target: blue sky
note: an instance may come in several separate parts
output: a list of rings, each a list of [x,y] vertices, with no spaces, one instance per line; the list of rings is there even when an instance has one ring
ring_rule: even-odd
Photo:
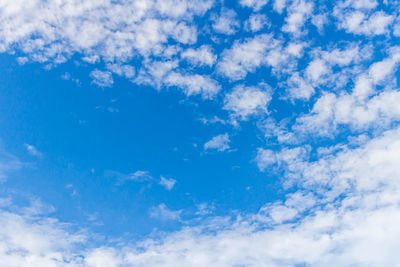
[[[368,0],[317,1],[301,0],[251,0],[229,1],[155,0],[79,1],[5,0],[0,7],[0,222],[4,226],[0,233],[0,266],[393,266],[399,263],[396,253],[399,246],[400,200],[400,133],[399,122],[400,2]]]

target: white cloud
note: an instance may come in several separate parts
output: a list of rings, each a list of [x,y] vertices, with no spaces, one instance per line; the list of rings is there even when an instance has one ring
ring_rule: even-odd
[[[136,171],[136,172],[129,174],[129,180],[137,181],[141,182],[144,181],[149,181],[153,179],[151,175],[150,175],[148,171]]]
[[[373,63],[367,72],[367,75],[361,74],[356,78],[354,87],[352,93],[342,93],[338,96],[332,93],[325,93],[317,100],[312,109],[311,113],[297,118],[297,124],[293,128],[301,131],[312,132],[318,135],[322,135],[333,136],[338,125],[348,125],[354,130],[368,129],[370,127],[386,129],[385,128],[395,121],[400,120],[400,111],[396,104],[400,96],[399,92],[391,87],[395,83],[388,83],[385,89],[377,92],[375,86],[390,77],[395,81],[393,75],[400,60],[398,49],[393,48],[389,53],[389,57],[381,61]]]
[[[196,95],[201,94],[203,98],[208,99],[206,98],[211,98],[218,93],[221,88],[219,84],[214,80],[208,77],[209,76],[204,76],[196,74],[192,75],[184,75],[176,72],[172,72],[166,77],[165,81],[166,85],[171,86],[176,86],[182,89],[187,96]]]
[[[219,15],[215,15],[213,19],[215,21],[212,25],[213,28],[215,32],[228,35],[234,34],[240,26],[239,22],[236,17],[237,17],[236,13],[232,10],[228,9],[222,9],[220,14]]]
[[[265,64],[268,53],[268,51],[277,46],[277,42],[269,35],[264,34],[262,35],[258,35],[251,39],[247,39],[243,42],[236,41],[230,49],[225,50],[222,54],[221,60],[218,63],[217,68],[220,73],[224,75],[233,80],[237,80],[244,79],[248,72],[253,72],[259,67],[264,64]]]
[[[214,137],[203,145],[205,150],[215,149],[222,152],[230,148],[229,142],[230,143],[229,135],[226,132],[225,134],[221,134]]]
[[[287,0],[274,0],[274,2],[273,6],[274,10],[280,14],[284,11],[283,10],[286,6],[286,4]]]
[[[400,16],[398,16],[395,23],[393,27],[393,35],[397,37],[400,37]]]
[[[255,32],[259,31],[265,27],[266,26],[270,27],[270,24],[266,15],[260,14],[254,14],[249,17],[249,18],[245,23],[244,25],[246,30],[248,31]]]
[[[398,58],[389,58],[379,62],[377,62],[372,65],[371,66],[369,70],[369,75],[374,83],[378,84],[385,80],[388,76],[394,73],[395,69],[397,66],[400,58],[400,54],[396,56]]]
[[[240,4],[245,7],[248,7],[254,9],[254,11],[258,11],[259,10],[268,3],[268,0],[240,0]]]
[[[201,66],[205,65],[209,66],[213,66],[216,60],[216,55],[214,55],[211,47],[206,45],[203,45],[197,49],[188,49],[181,53],[181,58],[185,59],[195,66]]]
[[[111,178],[116,180],[116,185],[122,185],[127,182],[130,181],[142,183],[148,183],[153,181],[153,178],[148,171],[139,170],[132,173],[126,174],[117,171],[107,170],[104,173],[104,174],[106,178]]]
[[[112,76],[111,72],[107,71],[101,71],[96,69],[91,72],[90,75],[91,76],[93,80],[92,81],[93,83],[101,87],[108,87],[112,86],[114,82]]]
[[[39,214],[21,214],[17,212],[12,212],[7,210],[11,204],[4,208],[0,209],[0,222],[2,226],[0,230],[0,255],[1,261],[0,266],[7,266],[11,267],[24,266],[71,266],[80,264],[80,258],[72,252],[77,244],[81,244],[86,241],[86,236],[82,233],[70,231],[70,225],[57,221],[56,219],[43,217]]]
[[[108,69],[114,73],[115,73],[120,76],[124,76],[127,78],[132,79],[135,75],[135,69],[134,67],[129,65],[113,64],[107,64],[107,69]]]
[[[43,156],[41,152],[36,149],[33,145],[28,144],[24,144],[25,147],[28,153],[32,155],[37,157],[41,157]]]
[[[276,163],[277,160],[275,152],[271,151],[273,150],[265,149],[259,149],[257,155],[256,160],[255,158],[258,168],[262,171],[263,171],[268,167]]]
[[[343,3],[343,6],[348,7],[350,6],[356,9],[370,10],[376,8],[378,4],[376,0],[349,0],[351,1],[346,1]]]
[[[30,60],[26,57],[19,57],[18,56],[17,61],[20,65],[24,65]]]
[[[337,9],[335,12],[340,21],[339,27],[346,30],[348,32],[356,34],[373,35],[380,35],[388,33],[388,28],[392,23],[394,19],[393,16],[387,14],[381,11],[376,12],[371,15],[367,15],[367,14],[358,10],[353,11],[349,12],[343,12],[342,9]]]
[[[332,65],[337,65],[341,67],[347,66],[351,64],[358,63],[362,61],[371,57],[371,52],[369,47],[360,48],[357,44],[350,44],[343,49],[336,48],[331,50],[321,52],[321,58],[326,61],[327,64]]]
[[[317,15],[313,15],[311,20],[312,24],[314,24],[317,28],[320,34],[321,32],[322,34],[325,25],[329,23],[328,15],[326,14],[319,14]]]
[[[321,77],[321,76],[325,75],[329,73],[329,70],[324,61],[319,59],[316,59],[310,63],[306,69],[306,75],[313,81],[318,81]]]
[[[297,162],[303,162],[306,157],[309,149],[306,145],[305,147],[298,147],[290,149],[283,149],[279,152],[275,152],[269,149],[259,149],[255,160],[256,160],[257,165],[261,171],[264,171],[266,168],[271,166],[278,162],[281,163],[283,162],[287,164],[289,169],[290,169],[292,165],[296,165]]]
[[[286,18],[285,19],[286,24],[282,27],[282,31],[290,33],[294,35],[299,35],[303,33],[303,29],[302,29],[306,21],[312,13],[313,9],[313,3],[305,0],[297,0],[292,2],[288,9],[288,14]]]
[[[93,64],[101,60],[111,63],[119,62],[123,63],[140,56],[147,57],[153,54],[157,55],[167,44],[169,39],[174,39],[180,44],[193,44],[197,39],[197,28],[190,22],[197,16],[201,16],[214,5],[212,1],[174,0],[163,1],[155,0],[144,1],[140,0],[135,0],[124,2],[88,0],[84,2],[62,0],[55,2],[49,2],[22,0],[18,2],[12,1],[3,1],[0,7],[0,51],[7,52],[13,52],[18,51],[31,61],[46,62],[56,64],[64,62],[74,54],[80,54],[83,60]]]
[[[252,87],[238,86],[234,88],[232,92],[228,93],[225,97],[224,104],[224,109],[232,112],[234,116],[239,118],[243,120],[247,120],[250,115],[260,114],[267,113],[267,106],[271,98],[268,86],[261,84],[257,87]]]
[[[287,82],[289,98],[298,99],[308,100],[315,92],[315,90],[313,86],[309,84],[306,80],[301,77],[300,77],[298,73],[294,73],[288,80]]]
[[[182,211],[180,210],[175,211],[171,210],[163,203],[160,204],[160,205],[151,208],[149,213],[150,215],[150,217],[162,220],[180,220],[180,218]]]
[[[186,24],[181,22],[176,24],[171,24],[172,29],[170,30],[174,39],[183,44],[192,44],[196,43],[197,39],[197,31],[195,26],[189,26]]]
[[[169,178],[169,179],[162,176],[161,177],[159,183],[162,186],[169,191],[172,190],[175,185],[177,181],[175,179],[171,178]]]
[[[175,69],[178,65],[178,62],[175,60],[168,60],[166,61],[154,61],[146,62],[144,67],[140,70],[136,79],[135,80],[136,83],[150,85],[160,89],[163,84],[165,78],[171,70]]]

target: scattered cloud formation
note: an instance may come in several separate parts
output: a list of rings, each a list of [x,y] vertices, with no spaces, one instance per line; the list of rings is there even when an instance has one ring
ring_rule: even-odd
[[[231,150],[231,137],[235,135],[235,147],[247,152],[249,168],[281,185],[275,199],[260,205],[258,210],[226,210],[220,214],[213,204],[193,201],[196,197],[186,192],[174,199],[157,199],[144,209],[147,217],[163,223],[174,223],[174,231],[154,230],[151,235],[131,243],[121,237],[115,243],[88,229],[56,219],[55,208],[34,198],[25,206],[9,197],[0,198],[0,266],[153,266],[398,266],[400,208],[400,109],[399,68],[400,4],[396,1],[360,0],[341,0],[329,3],[307,0],[239,0],[237,4],[229,4],[225,1],[195,0],[58,1],[6,0],[0,3],[0,51],[15,59],[17,68],[24,68],[34,62],[48,70],[70,61],[89,78],[88,86],[113,87],[123,80],[130,81],[133,91],[149,87],[162,92],[177,90],[182,103],[190,103],[202,128],[220,133],[204,143],[203,150],[223,152]],[[120,186],[129,182],[142,183],[149,186],[156,183],[171,192],[161,191],[169,196],[183,188],[185,181],[181,180],[177,189],[176,180],[141,170],[130,173],[106,170],[100,178]],[[6,181],[10,173],[21,170],[24,165],[14,154],[45,158],[37,148],[30,144],[18,145],[22,151],[7,153],[0,145],[0,182]],[[64,70],[57,77],[85,86],[85,78],[74,78]],[[214,134],[196,130],[198,135],[187,141],[190,145]],[[117,116],[124,112],[114,104],[101,108]],[[251,177],[241,177],[246,183],[246,194],[255,192]],[[194,202],[189,209],[175,206],[178,198]],[[78,183],[67,181],[67,187],[75,196]],[[114,162],[109,162],[110,166],[120,166]]]

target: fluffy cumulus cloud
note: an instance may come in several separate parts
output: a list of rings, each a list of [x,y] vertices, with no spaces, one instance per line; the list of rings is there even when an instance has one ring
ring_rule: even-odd
[[[220,14],[214,16],[214,22],[212,26],[215,32],[223,34],[230,35],[235,33],[239,27],[239,22],[236,18],[236,14],[233,10],[227,9],[222,9],[220,13]]]
[[[216,59],[216,55],[214,55],[214,54],[211,47],[206,45],[204,45],[197,49],[188,49],[185,51],[181,53],[181,57],[196,66],[200,66],[204,65],[211,66],[215,63]]]
[[[114,82],[112,76],[111,72],[107,71],[93,70],[90,75],[91,76],[93,80],[92,82],[97,85],[101,87],[108,87],[112,86]]]
[[[212,98],[216,94],[217,94],[220,89],[220,85],[214,80],[209,77],[196,74],[192,75],[183,75],[179,73],[175,72],[171,72],[165,79],[165,83],[169,86],[177,86],[181,87],[187,96],[201,94],[205,98]]]
[[[244,26],[246,30],[254,32],[256,32],[260,30],[266,26],[270,26],[269,23],[267,16],[266,16],[262,14],[252,14],[249,19],[246,21]]]
[[[256,11],[260,10],[260,9],[268,3],[268,0],[241,0],[240,3],[242,6],[247,7],[253,8]]]
[[[92,84],[101,87],[116,87],[118,75],[139,86],[149,86],[159,90],[180,90],[200,110],[206,105],[212,105],[210,120],[203,120],[208,127],[221,127],[219,133],[204,143],[205,156],[211,156],[211,151],[230,151],[231,147],[239,147],[231,137],[240,135],[245,127],[254,127],[258,142],[248,156],[250,164],[268,179],[280,181],[283,196],[260,206],[257,212],[239,211],[225,213],[224,217],[211,215],[204,207],[199,209],[196,220],[185,221],[186,210],[156,203],[147,211],[151,220],[167,223],[180,222],[186,226],[173,232],[152,235],[138,242],[104,243],[90,243],[95,233],[80,230],[53,217],[50,209],[43,215],[36,204],[26,208],[14,204],[11,198],[0,199],[0,266],[304,266],[396,266],[400,262],[397,255],[400,244],[400,128],[399,49],[400,21],[398,1],[358,0],[344,0],[327,3],[308,0],[241,0],[235,5],[212,1],[172,0],[76,1],[6,0],[0,2],[0,51],[14,56],[21,66],[38,61],[46,70],[73,59],[76,66],[87,68]],[[175,190],[176,180],[162,176],[157,180],[145,170],[126,174],[115,171],[107,171],[103,175],[121,186],[128,182],[156,183],[172,194]],[[4,182],[10,173],[17,171],[26,164],[0,147],[0,181]],[[32,156],[43,155],[33,145],[25,144],[26,152]]]
[[[276,46],[276,41],[269,35],[264,34],[262,35],[258,35],[253,38],[248,39],[243,42],[235,42],[232,48],[226,50],[222,53],[222,57],[217,66],[220,73],[234,80],[239,80],[245,78],[248,72],[253,72],[259,67],[263,65],[266,59],[268,53],[272,48]]]
[[[261,84],[256,87],[249,87],[239,86],[235,87],[233,91],[229,93],[225,96],[225,103],[223,108],[232,112],[233,116],[245,120],[251,115],[262,113],[267,113],[267,107],[268,103],[271,99],[269,88],[265,84]]]

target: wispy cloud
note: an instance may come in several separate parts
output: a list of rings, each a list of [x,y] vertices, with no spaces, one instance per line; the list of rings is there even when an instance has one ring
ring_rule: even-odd
[[[116,184],[118,185],[122,185],[127,182],[131,181],[134,182],[143,183],[147,183],[152,182],[154,178],[150,175],[148,171],[145,171],[139,170],[132,173],[126,174],[117,171],[107,170],[104,173],[105,177],[111,178],[116,180]]]
[[[150,217],[162,220],[180,220],[180,218],[182,211],[180,210],[175,210],[177,211],[171,210],[163,203],[160,204],[160,205],[153,207],[149,210]]]
[[[44,155],[39,151],[32,145],[28,144],[24,144],[25,147],[27,151],[30,155],[38,157],[42,157]]]

